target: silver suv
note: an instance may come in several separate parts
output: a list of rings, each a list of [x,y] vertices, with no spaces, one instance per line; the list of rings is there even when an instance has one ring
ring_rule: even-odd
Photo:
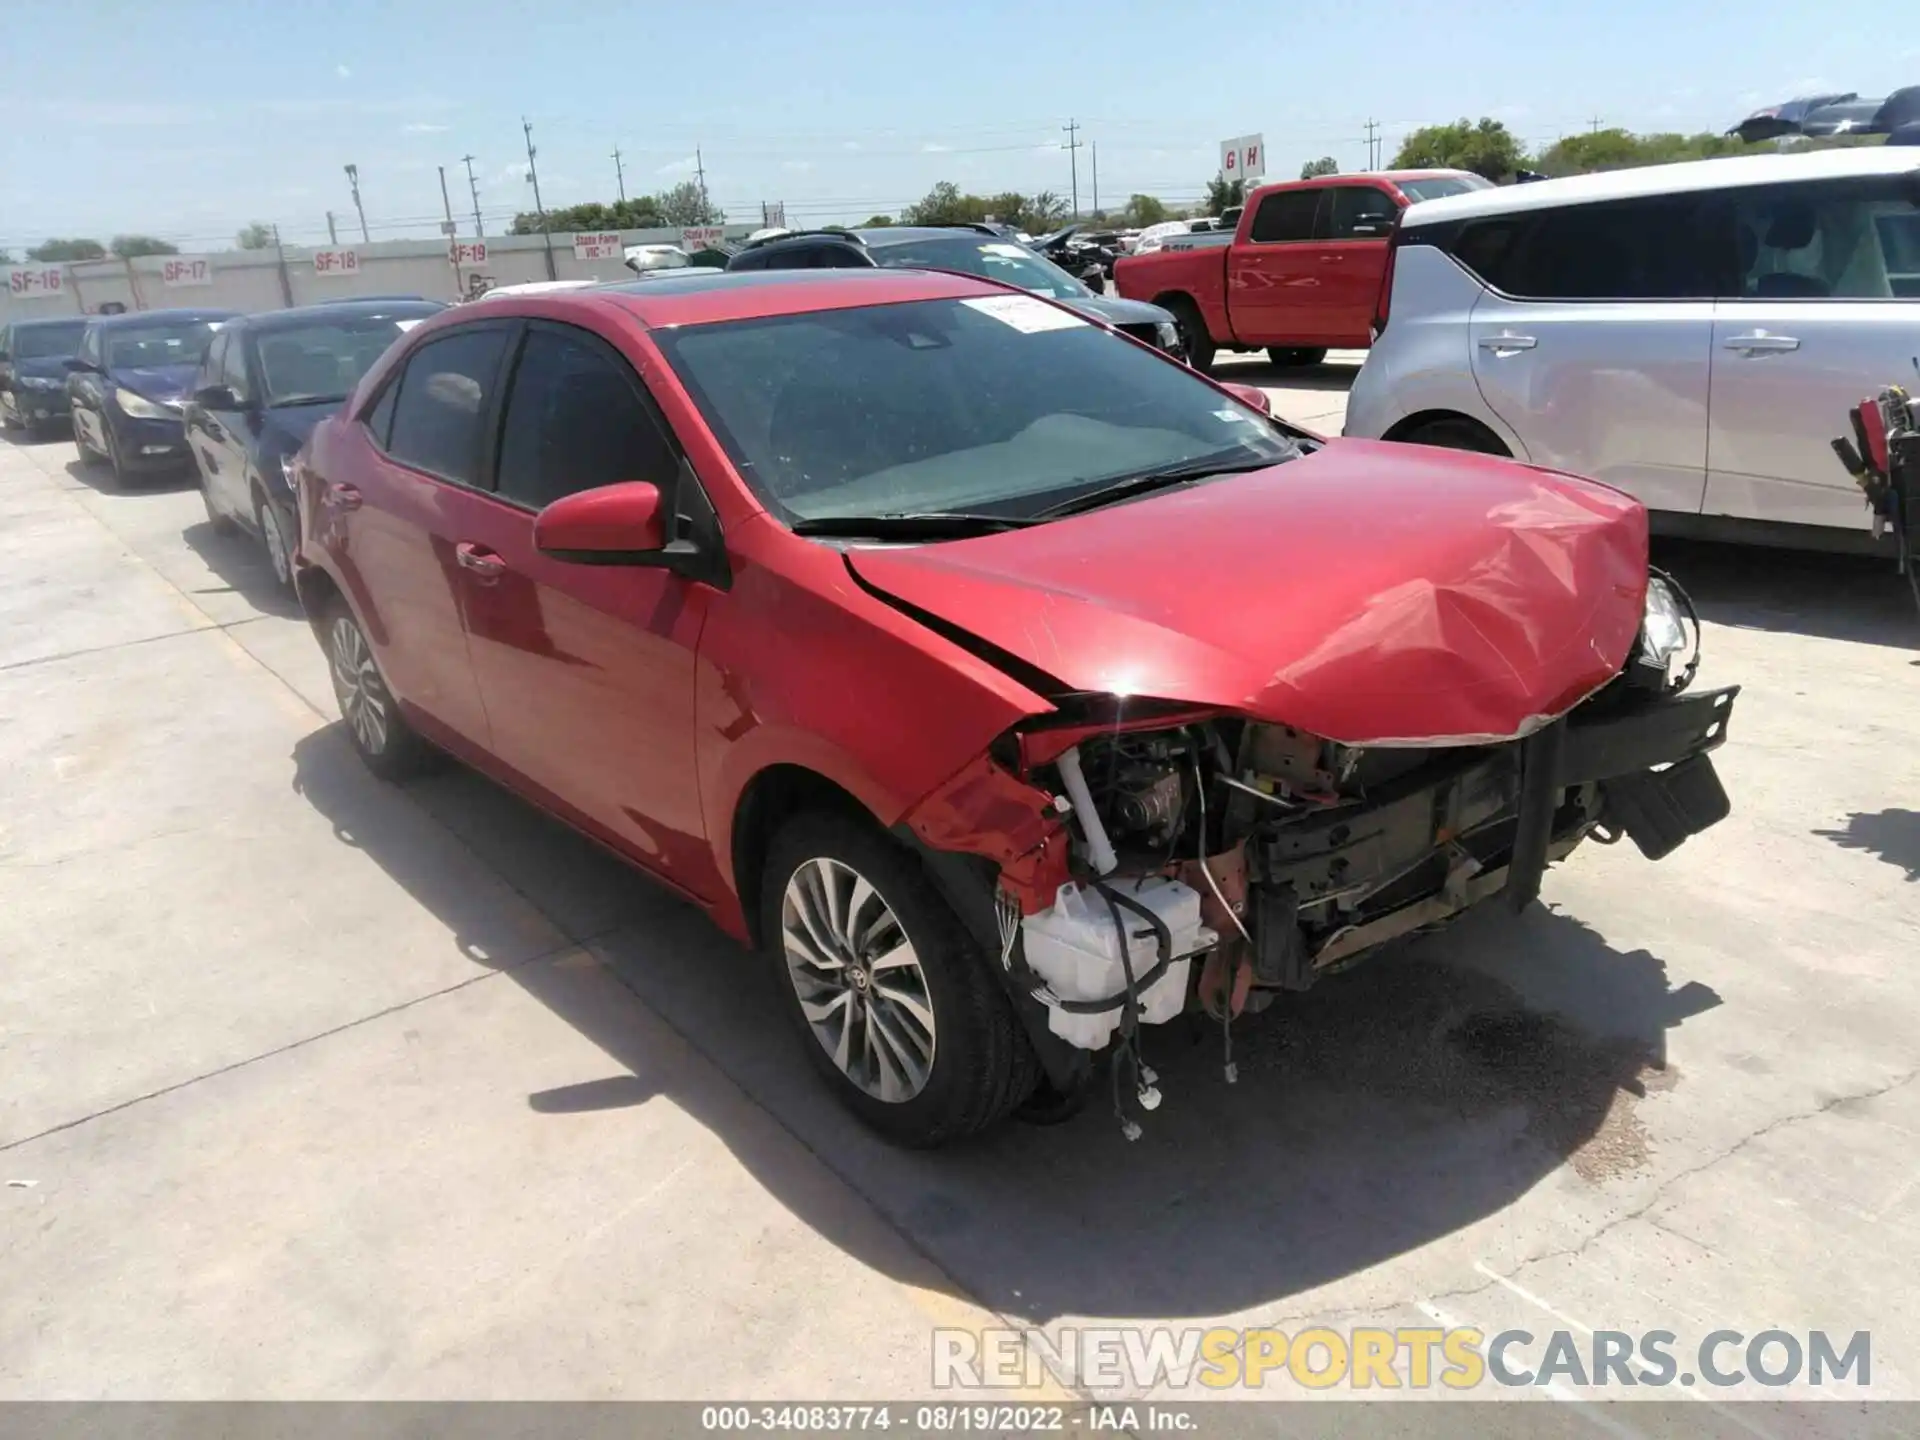
[[[1420,202],[1404,211],[1391,251],[1371,352],[1349,395],[1345,434],[1496,452],[1605,481],[1642,499],[1662,531],[1848,549],[1867,540],[1870,520],[1860,493],[1829,448],[1853,405],[1888,383],[1913,383],[1920,346],[1920,151],[1897,147],[1709,160],[1530,183]]]

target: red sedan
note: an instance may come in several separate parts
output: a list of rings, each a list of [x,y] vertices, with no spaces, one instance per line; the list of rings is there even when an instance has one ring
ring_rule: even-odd
[[[1708,752],[1724,738],[1734,691],[1689,691],[1699,636],[1683,593],[1648,573],[1644,509],[1617,491],[1500,459],[1307,435],[1271,419],[1259,393],[1220,385],[1065,307],[968,276],[877,270],[674,277],[455,308],[418,326],[392,348],[301,455],[297,590],[329,659],[351,741],[375,772],[396,779],[443,750],[494,776],[705,908],[724,929],[764,950],[810,1058],[855,1112],[896,1139],[929,1145],[977,1130],[1024,1106],[1060,1109],[1087,1092],[1101,1063],[1146,1107],[1157,1101],[1141,1033],[1196,1005],[1225,1024],[1379,945],[1496,896],[1524,906],[1548,865],[1591,836],[1660,856],[1728,812]]]

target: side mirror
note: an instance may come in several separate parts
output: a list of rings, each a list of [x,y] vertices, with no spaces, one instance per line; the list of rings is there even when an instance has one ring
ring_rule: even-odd
[[[1272,416],[1271,398],[1259,387],[1240,383],[1222,382],[1222,388],[1239,400],[1264,415]]]
[[[206,410],[227,411],[241,409],[241,404],[237,395],[227,385],[212,385],[196,390],[192,397],[193,403]]]
[[[661,564],[667,556],[666,515],[660,488],[649,482],[626,482],[575,493],[554,501],[537,514],[534,521],[534,540],[537,550],[554,558],[584,564]]]

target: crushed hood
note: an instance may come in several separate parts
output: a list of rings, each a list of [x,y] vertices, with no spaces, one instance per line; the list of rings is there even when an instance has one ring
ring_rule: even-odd
[[[1337,440],[1303,459],[1027,529],[935,545],[854,548],[847,561],[866,584],[1056,678],[1068,688],[1218,706],[1350,744],[1458,743],[1522,736],[1578,703],[1621,669],[1641,624],[1647,573],[1647,517],[1639,502],[1608,488],[1486,456],[1379,442]]]

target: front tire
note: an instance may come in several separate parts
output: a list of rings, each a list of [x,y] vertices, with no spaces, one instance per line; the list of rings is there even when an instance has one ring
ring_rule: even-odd
[[[909,854],[869,824],[844,814],[802,814],[780,830],[770,846],[761,889],[761,933],[790,1017],[812,1063],[841,1101],[864,1122],[898,1144],[935,1147],[986,1129],[1014,1111],[1035,1087],[1038,1058],[984,956]]]
[[[410,778],[428,767],[434,752],[405,720],[378,667],[370,643],[346,603],[338,599],[326,612],[324,634],[331,678],[350,742],[368,768],[381,778],[395,783]]]
[[[291,542],[286,533],[285,524],[278,507],[264,495],[256,490],[254,498],[256,522],[277,589],[285,595],[292,596],[294,592]]]

